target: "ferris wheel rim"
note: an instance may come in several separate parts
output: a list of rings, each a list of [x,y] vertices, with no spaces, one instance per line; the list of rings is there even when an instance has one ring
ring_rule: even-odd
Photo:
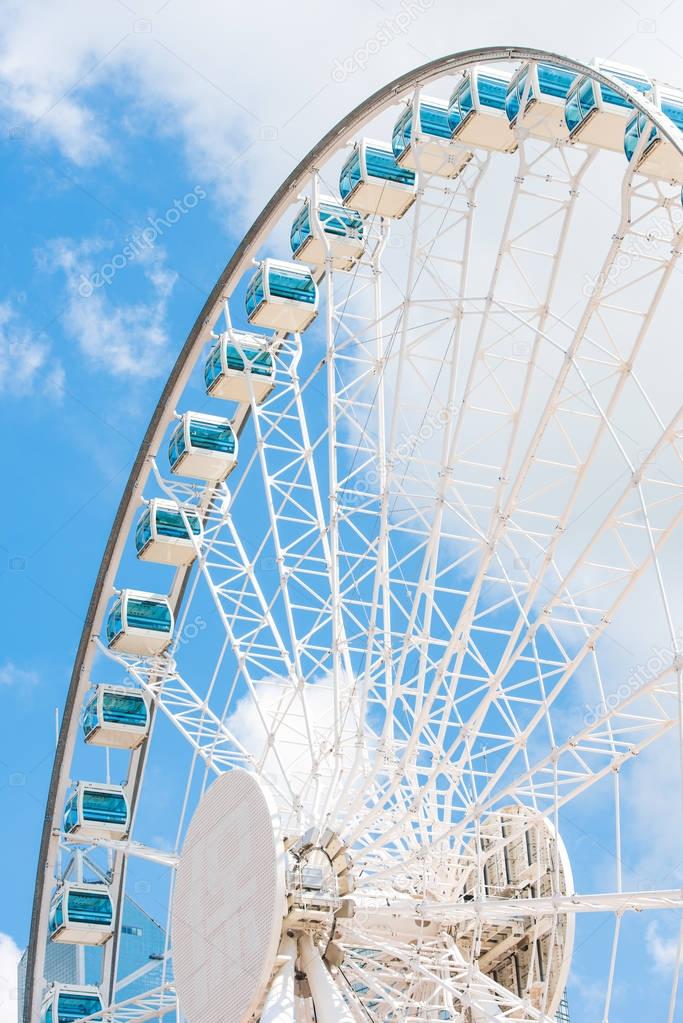
[[[51,885],[48,856],[56,818],[61,809],[60,797],[65,786],[64,769],[73,746],[78,719],[78,698],[87,683],[85,669],[94,636],[98,632],[111,590],[114,576],[140,494],[150,470],[150,457],[168,424],[168,416],[184,386],[187,370],[193,367],[221,303],[229,298],[265,236],[295,199],[302,182],[322,162],[347,143],[349,135],[409,91],[445,75],[454,74],[475,63],[522,60],[549,62],[608,85],[648,117],[661,134],[683,155],[683,136],[670,119],[640,94],[595,67],[543,49],[519,46],[491,46],[456,52],[425,63],[381,87],[341,118],[309,151],[285,179],[245,233],[210,292],[181,349],[152,414],[119,502],[90,598],[68,688],[47,797],[38,858],[27,955],[24,1012],[25,1023],[32,1023],[40,1003],[40,992],[36,992],[35,955],[44,937],[45,907]],[[192,566],[177,569],[171,589],[176,607],[181,605]],[[140,772],[135,779],[133,802],[141,781]]]

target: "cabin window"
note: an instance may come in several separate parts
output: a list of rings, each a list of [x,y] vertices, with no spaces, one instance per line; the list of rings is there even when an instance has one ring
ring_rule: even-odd
[[[75,792],[67,802],[64,818],[64,828],[66,832],[70,832],[77,826],[78,822],[77,794]]]
[[[208,389],[221,374],[221,361],[220,342],[211,351],[207,359],[204,372],[205,384]]]
[[[451,132],[448,120],[448,111],[441,107],[426,103],[422,103],[419,108],[420,122],[421,129],[424,133],[447,139],[451,137]]]
[[[415,178],[414,172],[397,165],[392,153],[383,150],[367,147],[366,152],[367,175],[399,183],[412,185]]]
[[[171,626],[171,615],[169,607],[164,603],[138,598],[128,597],[126,612],[127,626],[161,632],[170,632]]]
[[[235,448],[235,438],[230,424],[226,422],[213,423],[191,418],[189,430],[191,447],[199,449],[228,453],[233,453]]]
[[[272,358],[269,351],[252,348],[243,348],[242,351],[244,355],[249,362],[251,368],[251,372],[259,375],[270,376],[272,369]],[[236,346],[228,345],[226,348],[226,363],[228,368],[235,371],[243,371],[245,368],[245,363],[241,353]]]
[[[149,508],[143,514],[136,528],[135,535],[135,545],[138,552],[142,550],[147,544],[151,538],[151,518]]]
[[[548,96],[565,99],[575,77],[575,73],[566,69],[550,64],[538,64],[537,71],[539,90],[542,95]]]
[[[293,224],[290,235],[290,241],[292,252],[296,253],[311,233],[309,210],[307,203],[297,216]]]
[[[248,287],[245,300],[246,311],[249,316],[260,306],[264,299],[263,276],[262,271],[259,271],[252,280]]]
[[[649,123],[648,117],[638,111],[629,121],[626,130],[624,140],[624,150],[628,160],[631,160],[634,154],[644,130]],[[647,150],[657,134],[655,126],[651,126],[650,135],[646,148]]]
[[[392,148],[395,155],[398,156],[409,146],[412,130],[412,108],[407,108],[403,113],[395,124],[392,136]]]
[[[93,995],[70,993],[62,992],[59,996],[58,1005],[58,1023],[69,1023],[100,1011],[102,1007],[100,997]]]
[[[474,103],[470,79],[466,79],[458,89],[451,100],[451,104],[449,108],[449,122],[452,132],[455,132],[474,110]]]
[[[126,724],[144,727],[147,721],[147,709],[144,699],[138,696],[113,693],[103,693],[103,720],[108,723]]]
[[[83,731],[86,739],[96,727],[98,722],[97,715],[97,695],[95,695],[89,702],[85,708],[83,716]]]
[[[60,896],[53,908],[50,915],[50,929],[53,933],[62,927],[64,922],[63,909],[63,896]]]
[[[683,101],[676,102],[669,100],[663,100],[661,104],[661,111],[681,130],[683,130]]]
[[[513,122],[518,115],[524,91],[529,74],[527,68],[520,76],[509,90],[506,96],[505,104],[505,108],[508,119]],[[529,95],[529,102],[532,98],[532,91],[530,88]]]
[[[124,797],[120,793],[106,792],[86,789],[83,794],[83,816],[85,820],[121,824],[125,824],[127,820],[127,809]]]
[[[181,421],[176,427],[173,432],[170,439],[168,452],[170,463],[173,467],[177,463],[186,450],[183,424]]]
[[[485,106],[492,109],[504,110],[507,90],[507,83],[506,81],[479,74],[477,82],[477,87],[480,106]]]
[[[158,534],[174,538],[184,539],[188,538],[188,534],[182,514],[178,511],[157,507],[155,514],[155,521]],[[191,530],[194,535],[199,535],[201,528],[198,517],[194,514],[187,514],[186,517],[190,525]]]
[[[340,193],[344,199],[356,188],[361,179],[360,154],[358,149],[355,149],[353,153],[344,166],[340,176]]]
[[[108,895],[101,893],[70,891],[68,898],[69,921],[73,922],[96,923],[110,923],[112,915],[111,901]]]
[[[579,106],[582,119],[586,118],[591,111],[597,107],[595,84],[591,79],[585,79],[579,88],[578,93]]]
[[[110,613],[107,623],[106,635],[109,642],[115,639],[122,631],[122,616],[121,601],[117,600]]]
[[[316,289],[312,278],[308,275],[296,274],[289,270],[281,270],[272,267],[269,272],[268,283],[270,295],[276,297],[313,304],[316,298]]]

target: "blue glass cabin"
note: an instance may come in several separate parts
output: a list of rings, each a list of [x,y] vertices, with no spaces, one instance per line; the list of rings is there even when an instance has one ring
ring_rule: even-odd
[[[252,395],[257,404],[261,404],[274,388],[275,364],[266,336],[234,331],[223,333],[209,353],[204,370],[204,377],[207,394],[212,397],[244,403],[251,401]]]
[[[633,108],[631,102],[611,85],[600,83],[589,76],[578,76],[568,93],[565,105],[565,118],[570,140],[578,141],[617,152],[622,152],[625,122]],[[638,69],[605,61],[593,61],[592,65],[598,71],[610,76],[622,84],[642,94],[648,94],[652,89],[652,82],[646,74]]]
[[[150,724],[149,698],[144,693],[122,686],[99,684],[91,690],[85,702],[82,719],[83,736],[87,744],[125,749],[136,749],[148,735]]]
[[[252,325],[274,329],[279,332],[302,332],[311,324],[317,314],[318,306],[318,290],[309,268],[296,263],[266,258],[261,263],[247,286],[245,301],[247,317]]]
[[[449,104],[449,124],[453,138],[465,146],[493,151],[514,152],[517,143],[506,112],[505,103],[511,80],[511,74],[486,65],[478,65],[466,70],[462,79],[453,92]]]
[[[642,174],[659,179],[683,183],[683,158],[676,147],[663,135],[646,114],[635,110],[626,125],[624,140],[624,150],[628,160],[637,159],[636,169]],[[683,131],[683,92],[662,86],[657,83],[654,89],[653,103],[673,124],[679,131]]]
[[[193,538],[201,543],[203,532],[200,520],[196,512],[188,509],[182,512],[177,504],[171,501],[152,499],[142,513],[135,530],[135,544],[137,557],[141,560],[178,566],[190,564],[196,556],[196,550]]]
[[[48,990],[41,1009],[41,1023],[72,1023],[85,1017],[94,1016],[102,1012],[102,1001],[98,988],[91,986],[80,986],[60,984],[55,984]]]
[[[222,417],[218,417],[192,412],[185,412],[173,430],[169,441],[168,454],[171,473],[192,477],[214,482],[226,479],[235,467],[237,462],[238,442],[230,421]]]
[[[113,932],[113,909],[108,886],[103,884],[67,882],[57,889],[53,898],[48,919],[48,933],[51,941],[89,945],[102,945],[109,939]]]
[[[85,782],[81,781],[77,783],[73,791],[67,799],[64,814],[64,832],[69,835],[82,836],[86,838],[105,838],[120,839],[127,835],[129,828],[129,806],[122,786]]]
[[[552,141],[566,139],[569,133],[564,114],[566,99],[576,77],[575,72],[554,64],[526,62],[520,66],[510,82],[505,101],[505,108],[509,123],[513,128],[521,123],[530,136]]]
[[[106,637],[109,648],[118,652],[142,656],[153,656],[162,653],[171,642],[174,623],[173,614],[167,597],[142,591],[124,589],[116,599],[108,615],[106,627]]]
[[[396,219],[402,217],[414,202],[417,192],[415,172],[397,164],[392,148],[385,143],[364,138],[355,144],[340,173],[340,192],[344,206],[355,210],[364,215],[376,215]]]
[[[414,123],[416,119],[415,100],[409,104],[396,121],[392,135],[392,150],[399,166],[423,171],[428,174],[451,178],[457,176],[472,158],[473,153],[452,140],[452,132],[449,121],[448,102],[438,99],[421,97],[417,106],[417,129]]]
[[[321,198],[318,203],[317,217],[324,236],[320,236],[316,219],[312,214],[310,201],[306,199],[296,216],[290,232],[290,242],[293,258],[319,269],[324,269],[329,254],[334,269],[345,271],[351,270],[364,251],[364,237],[363,220],[356,210],[346,208],[330,198]]]

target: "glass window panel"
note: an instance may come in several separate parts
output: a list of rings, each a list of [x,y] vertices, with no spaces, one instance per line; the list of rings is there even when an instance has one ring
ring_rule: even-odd
[[[110,643],[122,630],[122,620],[121,603],[118,599],[112,608],[107,621],[107,627],[106,631],[107,639]]]
[[[233,453],[235,449],[235,437],[230,423],[226,421],[215,423],[192,418],[189,427],[190,443],[193,448],[228,453]]]
[[[351,193],[361,180],[360,155],[359,150],[356,148],[343,167],[340,176],[340,193],[342,198],[346,198]]]
[[[141,628],[159,632],[171,632],[171,612],[167,604],[145,599],[129,597],[127,602],[126,615],[126,621],[127,627]]]
[[[508,84],[506,81],[495,78],[488,75],[479,73],[477,77],[477,88],[480,108],[482,106],[492,109],[504,110]]]
[[[474,109],[474,103],[470,79],[465,79],[454,93],[449,106],[449,124],[452,134],[456,132]]]
[[[407,108],[401,115],[395,124],[392,135],[392,148],[395,156],[398,157],[409,147],[412,131],[412,108]]]
[[[586,78],[580,85],[578,91],[578,96],[581,119],[583,120],[597,105],[597,101],[595,88],[595,84],[592,79]]]
[[[57,1023],[70,1023],[74,1021],[101,1011],[102,1007],[100,998],[96,995],[82,994],[62,991],[59,996],[57,1014],[58,1018]]]
[[[367,147],[366,152],[367,175],[396,183],[412,185],[415,179],[414,172],[406,168],[399,167],[392,153],[373,147]]]
[[[683,102],[677,102],[673,100],[664,100],[661,105],[662,112],[671,119],[672,122],[681,130],[683,130]]]
[[[450,138],[451,134],[448,117],[448,113],[447,109],[426,103],[420,103],[420,128],[423,133],[446,139]]]
[[[98,923],[109,924],[112,919],[112,908],[109,896],[105,893],[71,890],[68,896],[68,913],[70,922]]]
[[[114,723],[131,725],[139,727],[145,727],[147,723],[147,708],[144,700],[141,696],[134,694],[123,694],[108,692],[104,692],[102,698],[102,708],[103,720],[108,723]]]
[[[301,274],[289,271],[272,268],[269,273],[268,284],[270,295],[310,304],[314,303],[316,299],[316,286],[310,274]]]
[[[252,279],[248,287],[245,299],[245,304],[247,315],[251,316],[264,300],[263,275],[260,269]]]
[[[105,792],[86,788],[83,793],[83,819],[89,821],[122,824],[126,823],[128,815],[125,799],[121,793]]]
[[[206,361],[204,373],[205,384],[207,388],[210,388],[221,373],[220,342],[211,351]]]
[[[174,467],[186,450],[183,423],[179,421],[172,434],[169,443],[168,456],[171,467]]]
[[[135,545],[138,552],[142,551],[151,538],[151,522],[149,509],[145,509],[138,523],[135,533]]]
[[[537,64],[537,74],[540,94],[565,99],[576,76],[574,72],[551,64]]]
[[[83,733],[86,740],[97,725],[97,696],[95,695],[88,703],[84,710],[83,719]]]
[[[67,802],[64,817],[64,829],[66,832],[70,832],[78,825],[77,795],[74,793]]]

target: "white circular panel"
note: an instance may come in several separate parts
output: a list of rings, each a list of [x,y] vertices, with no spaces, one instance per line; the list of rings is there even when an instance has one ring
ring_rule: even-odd
[[[175,982],[182,1012],[191,1023],[239,1023],[249,1018],[263,996],[275,961],[280,938],[285,901],[284,854],[274,802],[255,777],[240,769],[221,774],[202,798],[189,827],[177,870],[172,917],[172,945]]]

